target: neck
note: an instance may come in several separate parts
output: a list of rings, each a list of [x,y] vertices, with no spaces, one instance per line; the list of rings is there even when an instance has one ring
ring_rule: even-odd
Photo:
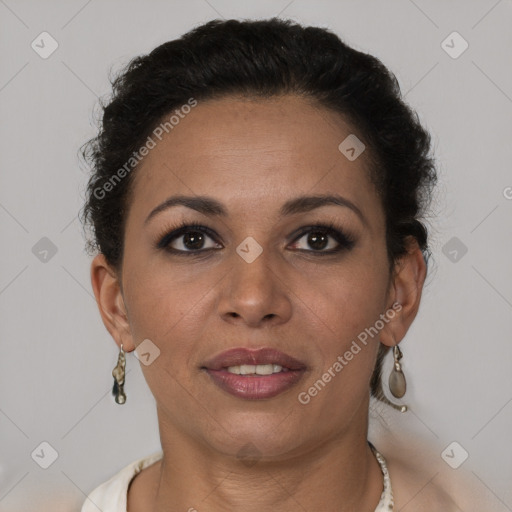
[[[154,512],[219,512],[227,510],[242,510],[249,512],[278,509],[282,512],[295,512],[299,510],[321,510],[325,512],[374,512],[379,501],[383,486],[381,470],[366,440],[367,430],[359,428],[333,436],[310,450],[279,457],[258,457],[253,460],[226,455],[200,444],[188,434],[173,427],[159,410],[159,419],[163,453],[163,459],[153,468],[151,485],[147,486],[143,497],[144,509]],[[138,510],[132,506],[129,510]]]
[[[249,512],[259,512],[263,510],[278,510],[282,512],[295,512],[299,510],[321,510],[325,512],[347,512],[357,510],[361,512],[373,512],[378,504],[382,490],[382,474],[368,446],[364,446],[356,464],[343,465],[340,459],[336,465],[326,461],[330,456],[307,462],[289,460],[287,464],[267,463],[257,469],[244,467],[239,464],[231,464],[229,469],[219,468],[206,474],[202,470],[194,473],[191,467],[180,468],[163,459],[160,471],[159,486],[154,498],[152,510],[156,512],[186,511],[195,512],[223,512],[227,510],[243,510]],[[169,509],[169,504],[173,504],[173,508]]]
[[[367,442],[368,424],[368,409],[363,404],[355,415],[353,420],[345,430],[322,436],[322,443],[316,439],[276,455],[276,450],[268,448],[268,453],[259,453],[252,459],[227,453],[230,447],[223,451],[201,442],[186,429],[178,428],[162,410],[158,409],[158,417],[163,456],[161,460],[149,468],[144,479],[139,479],[137,500],[128,503],[129,512],[147,511],[156,512],[223,512],[227,510],[243,510],[247,512],[259,512],[263,510],[278,510],[282,512],[295,512],[299,510],[321,510],[325,512],[374,512],[379,502],[383,487],[383,476],[379,465]]]

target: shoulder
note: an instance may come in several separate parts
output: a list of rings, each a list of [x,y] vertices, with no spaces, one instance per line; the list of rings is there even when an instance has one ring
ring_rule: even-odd
[[[457,499],[446,485],[440,472],[432,468],[430,472],[401,460],[391,458],[388,462],[388,469],[391,481],[396,510],[410,510],[416,512],[430,512],[433,510],[441,510],[444,512],[460,512],[461,509],[456,504]]]
[[[103,512],[126,512],[127,508],[127,493],[130,483],[139,472],[162,457],[162,452],[157,452],[139,459],[126,466],[108,480],[101,484],[88,494],[81,508],[81,512],[97,512],[99,508]]]
[[[457,506],[452,497],[448,493],[448,492],[439,485],[431,481],[423,487],[417,495],[412,497],[411,502],[417,504],[415,508],[411,506],[411,509],[417,512],[430,512],[433,510],[441,510],[444,512],[460,512],[461,509]]]

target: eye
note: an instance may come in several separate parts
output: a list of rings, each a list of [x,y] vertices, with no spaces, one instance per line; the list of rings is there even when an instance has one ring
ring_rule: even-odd
[[[217,249],[222,247],[216,240],[216,238],[212,230],[206,226],[193,223],[188,223],[168,232],[161,238],[157,245],[158,248],[164,249],[170,252],[179,254],[192,253],[197,253],[213,249]]]
[[[164,234],[159,237],[156,247],[177,255],[196,255],[223,248],[222,244],[217,241],[217,237],[214,231],[208,227],[198,223],[184,223],[174,228],[166,230]],[[301,229],[299,233],[294,239],[291,248],[304,252],[315,253],[319,255],[328,255],[352,249],[356,241],[333,223],[319,223]]]
[[[343,250],[350,250],[354,246],[355,242],[352,238],[334,225],[330,223],[328,224],[317,224],[303,229],[292,245],[292,248],[308,252],[316,252],[320,254],[330,254],[337,253]]]

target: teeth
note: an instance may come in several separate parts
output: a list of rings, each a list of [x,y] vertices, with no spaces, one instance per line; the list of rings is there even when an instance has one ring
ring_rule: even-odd
[[[269,375],[283,371],[283,367],[277,364],[266,364],[264,365],[246,365],[232,366],[227,368],[227,371],[234,374],[243,375]]]

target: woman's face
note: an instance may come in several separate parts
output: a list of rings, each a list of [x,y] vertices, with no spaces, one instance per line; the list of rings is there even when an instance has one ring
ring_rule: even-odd
[[[258,454],[276,457],[304,452],[350,429],[364,427],[368,411],[369,385],[379,343],[379,336],[367,336],[366,346],[357,337],[374,325],[392,304],[385,241],[385,221],[381,203],[366,173],[368,147],[356,160],[347,158],[338,147],[353,131],[337,114],[312,106],[298,97],[288,96],[277,99],[253,101],[230,98],[200,103],[151,149],[136,172],[126,228],[123,264],[120,279],[132,340],[122,339],[126,350],[149,339],[161,352],[152,363],[141,367],[157,403],[163,436],[167,430],[181,432],[222,453],[235,455],[250,442]],[[248,398],[233,394],[218,386],[205,367],[209,360],[224,351],[238,347],[276,349],[304,363],[305,369],[293,386],[268,398]],[[153,211],[173,196],[201,197],[222,206],[223,215],[178,204]],[[305,202],[283,208],[303,196],[325,196],[342,197],[340,204]],[[206,226],[209,233],[198,233],[197,226],[173,239],[164,237],[182,223]],[[308,226],[333,223],[335,231],[325,234]],[[330,368],[331,379],[309,392]]]

